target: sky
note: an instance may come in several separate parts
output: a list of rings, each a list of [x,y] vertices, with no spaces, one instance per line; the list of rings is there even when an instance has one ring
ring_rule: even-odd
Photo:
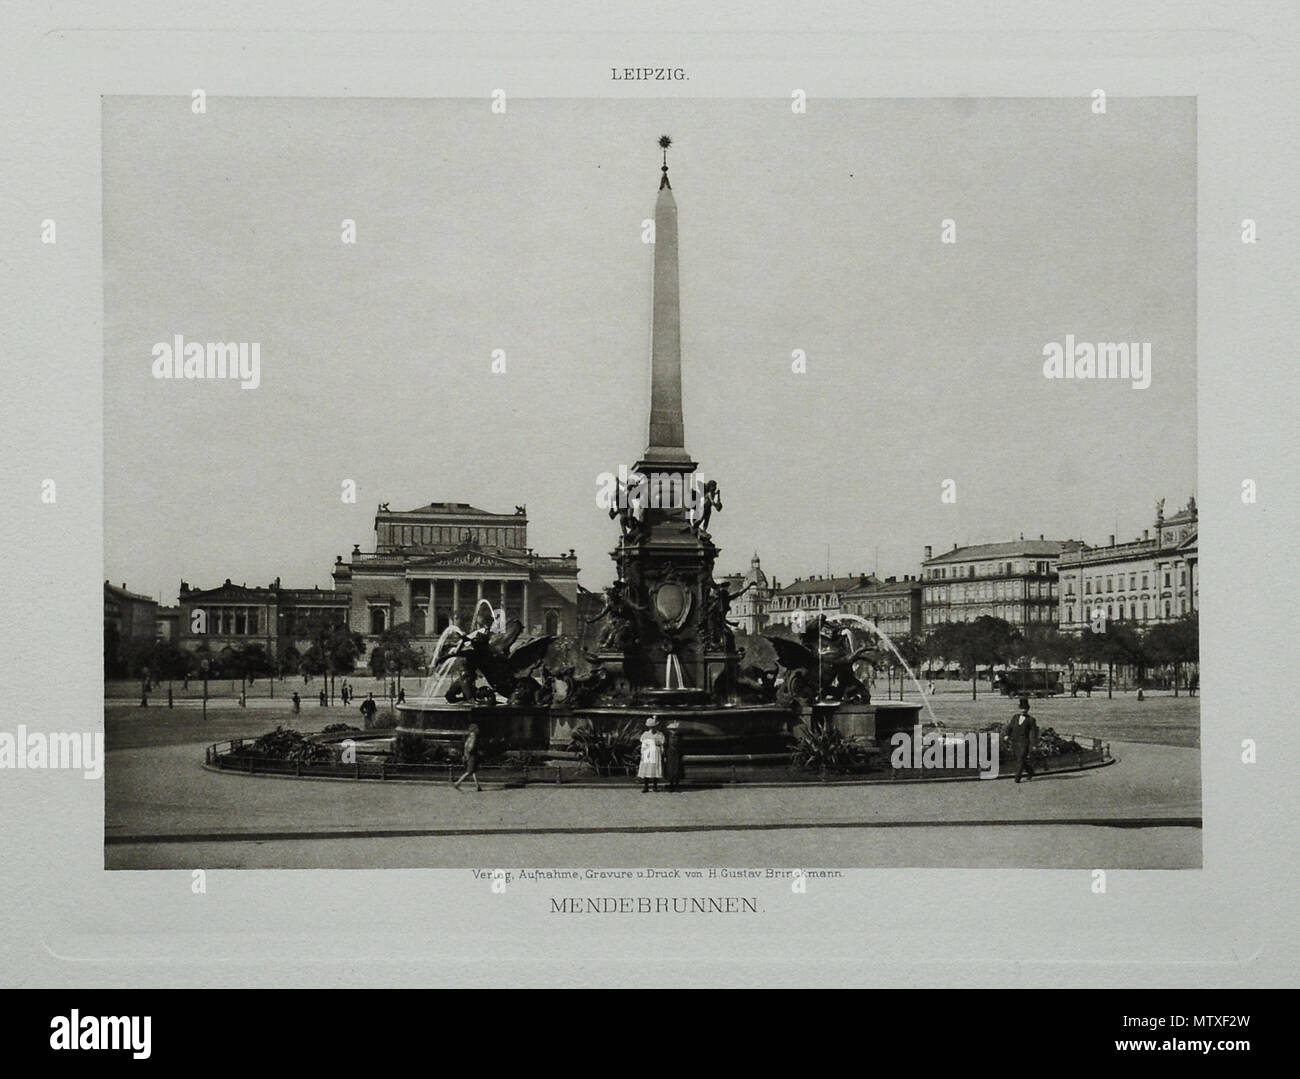
[[[373,512],[455,500],[502,513],[527,504],[530,544],[543,555],[576,549],[583,585],[595,589],[611,580],[617,527],[596,504],[599,474],[635,462],[647,443],[652,250],[641,238],[659,186],[659,134],[671,133],[670,173],[679,213],[685,442],[703,473],[719,482],[725,508],[711,522],[720,573],[745,569],[756,551],[769,576],[917,573],[924,548],[1029,537],[1129,540],[1151,525],[1157,498],[1172,513],[1196,490],[1196,118],[1193,98],[1113,99],[1098,116],[1087,99],[819,99],[797,116],[787,100],[510,100],[502,116],[483,99],[214,99],[196,116],[187,97],[107,97],[103,100],[105,577],[174,604],[179,581],[328,587],[335,555],[373,548]],[[153,378],[153,347],[180,334],[188,341],[259,342],[261,385]],[[1152,382],[1046,380],[1043,347],[1066,339],[1151,343]],[[341,243],[342,220],[356,221],[356,244]],[[956,244],[940,243],[943,220],[956,222]],[[356,504],[341,501],[343,480],[356,482]],[[791,372],[794,349],[806,353],[806,374]],[[491,371],[496,349],[505,350],[505,373]],[[945,480],[955,481],[956,502],[942,501]]]

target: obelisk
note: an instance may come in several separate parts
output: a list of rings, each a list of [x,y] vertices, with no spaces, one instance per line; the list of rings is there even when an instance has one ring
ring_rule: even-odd
[[[682,404],[677,208],[668,176],[666,150],[672,141],[667,135],[658,140],[664,152],[661,180],[655,208],[655,227],[651,364],[651,399],[648,446],[639,469],[653,473],[655,465],[672,465],[687,473],[695,468],[685,449]]]

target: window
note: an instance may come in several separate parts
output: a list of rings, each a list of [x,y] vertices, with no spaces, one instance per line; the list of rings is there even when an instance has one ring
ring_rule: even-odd
[[[1142,588],[1147,589],[1149,586],[1149,574],[1143,572],[1142,577]]]
[[[385,630],[385,617],[386,613],[383,608],[372,608],[370,621],[372,634],[382,634]]]
[[[1136,574],[1130,574],[1129,588],[1132,590],[1136,589]]]
[[[1171,586],[1171,575],[1169,571],[1165,571],[1164,576],[1164,585],[1166,588]]]
[[[1088,578],[1085,582],[1085,595],[1092,595],[1092,580]]]
[[[560,626],[558,613],[554,610],[547,610],[545,617],[545,635],[558,635],[560,631]]]
[[[1179,581],[1180,587],[1186,585],[1187,581],[1187,575],[1185,569],[1180,569],[1179,574]]]
[[[1148,617],[1148,604],[1144,601],[1141,606],[1142,612],[1142,617],[1145,621]]]
[[[1113,577],[1109,576],[1106,579],[1106,592],[1109,593],[1113,592]]]

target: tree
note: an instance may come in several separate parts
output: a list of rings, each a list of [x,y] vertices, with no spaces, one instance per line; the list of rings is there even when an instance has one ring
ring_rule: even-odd
[[[874,653],[868,657],[874,666],[878,663],[883,664],[888,671],[895,669],[899,671],[899,698],[902,699],[905,675],[908,669],[915,675],[926,654],[925,648],[922,642],[908,634],[903,634],[891,638],[896,654],[881,637]]]
[[[401,678],[404,670],[417,670],[425,665],[427,658],[423,650],[413,644],[413,632],[409,621],[391,627],[381,634],[376,650],[382,649],[382,662],[385,669],[396,674],[398,688],[401,689]]]
[[[935,626],[926,639],[923,645],[927,659],[932,663],[937,663],[944,667],[948,662],[957,660],[960,648],[961,624],[948,622],[944,622]]]
[[[1180,667],[1184,664],[1199,662],[1199,620],[1197,612],[1193,612],[1172,622],[1159,623],[1151,627],[1147,633],[1145,642],[1148,655],[1152,662],[1172,665],[1173,670],[1174,695],[1178,696],[1178,680]]]
[[[1113,698],[1114,671],[1116,666],[1126,666],[1131,665],[1141,668],[1143,661],[1143,651],[1142,642],[1137,632],[1131,623],[1108,619],[1104,633],[1092,634],[1094,640],[1095,654],[1100,661],[1106,663],[1108,670],[1107,689],[1109,698]]]
[[[309,673],[325,675],[329,681],[329,691],[332,698],[334,676],[341,671],[345,673],[352,671],[365,648],[364,640],[361,634],[354,632],[344,623],[335,621],[323,621],[316,624],[310,636],[310,644],[302,659],[303,669]]]
[[[276,665],[281,676],[300,673],[301,661],[301,656],[292,638],[286,636],[280,638],[277,644]]]
[[[241,681],[241,698],[246,690],[246,681],[260,675],[271,674],[274,669],[273,663],[263,644],[259,643],[248,643],[236,646],[225,664],[225,670],[232,678],[238,676]]]
[[[961,630],[957,638],[958,654],[963,666],[969,666],[972,678],[972,700],[977,698],[978,667],[982,664],[989,668],[991,678],[993,665],[1007,663],[1013,654],[1019,635],[1015,627],[1005,620],[985,615],[977,618],[973,622],[960,624]]]

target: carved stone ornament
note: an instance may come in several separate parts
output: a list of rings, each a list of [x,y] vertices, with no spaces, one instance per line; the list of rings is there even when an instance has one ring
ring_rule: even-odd
[[[684,624],[690,615],[693,597],[691,592],[675,581],[664,581],[659,584],[653,594],[654,611],[661,628],[666,632],[674,632]]]

